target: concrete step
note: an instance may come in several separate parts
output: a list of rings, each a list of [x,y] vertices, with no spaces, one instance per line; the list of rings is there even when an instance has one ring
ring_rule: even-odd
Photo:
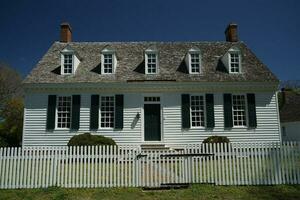
[[[163,144],[142,144],[141,147],[142,150],[168,150],[171,149]]]

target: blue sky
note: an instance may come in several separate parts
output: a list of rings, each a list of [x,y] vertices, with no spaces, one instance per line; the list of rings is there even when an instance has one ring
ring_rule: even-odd
[[[19,70],[24,76],[28,74],[54,41],[59,40],[59,24],[64,21],[69,22],[73,29],[73,41],[223,41],[225,26],[232,21],[238,23],[239,38],[246,43],[263,62],[282,80],[300,80],[300,1],[296,0],[273,1],[261,0],[202,1],[198,0],[153,0],[149,1],[137,0],[104,0],[92,1],[76,0],[70,1],[58,0],[47,1],[19,0],[1,0],[0,5],[0,60],[8,63]]]

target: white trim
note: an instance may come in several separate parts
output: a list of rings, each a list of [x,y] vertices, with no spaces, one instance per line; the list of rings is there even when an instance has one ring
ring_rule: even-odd
[[[145,53],[145,74],[151,75],[155,74],[159,74],[159,56],[157,50],[146,50]],[[149,73],[148,70],[148,54],[153,54],[155,55],[156,63],[155,62],[156,73]]]
[[[101,56],[101,74],[115,74],[116,65],[117,61],[116,56],[114,51],[102,51]],[[105,73],[104,70],[104,55],[112,55],[112,73]]]
[[[55,130],[71,130],[72,122],[72,111],[73,107],[72,109],[73,102],[72,95],[56,95],[56,101],[55,116]],[[71,104],[70,108],[71,106],[70,113],[70,128],[62,128],[57,126],[58,124],[58,101],[59,97],[71,97]]]
[[[72,51],[64,51],[66,52],[61,52],[61,75],[71,75],[75,73],[74,61],[75,57],[74,52]],[[71,55],[72,57],[72,72],[70,73],[65,73],[64,70],[64,66],[65,62],[64,64],[65,59],[65,55]]]
[[[248,113],[248,107],[247,94],[243,93],[232,93],[231,96],[232,107],[231,105],[232,112],[232,118],[233,128],[248,128],[249,122],[248,123],[249,118]],[[233,106],[233,96],[235,95],[243,95],[245,100],[245,125],[234,125],[234,121]]]
[[[187,70],[189,70],[189,74],[201,74],[202,72],[202,57],[200,49],[196,48],[193,48],[189,50],[187,56],[188,58],[187,59],[188,63],[187,64],[189,69]],[[199,72],[192,72],[192,69],[191,64],[192,66],[191,58],[191,54],[198,54],[199,56]]]
[[[141,111],[141,143],[146,144],[160,144],[164,143],[164,124],[163,105],[163,94],[161,93],[145,93],[141,95],[141,104],[142,102]],[[160,110],[161,132],[161,137],[160,141],[145,141],[145,122],[144,109],[144,105],[146,104],[160,104]],[[144,102],[144,97],[160,97],[160,102]]]
[[[241,52],[240,50],[236,48],[233,48],[229,50],[228,53],[228,69],[230,70],[228,70],[230,74],[240,74],[242,71],[242,59]],[[237,72],[231,72],[231,54],[238,54],[239,64],[238,62],[239,68],[238,66],[239,71]]]
[[[282,142],[282,135],[281,126],[280,115],[279,110],[278,91],[276,91],[275,94],[276,106],[277,118],[278,122],[278,126],[279,134],[280,142]],[[258,121],[257,124],[258,126]]]
[[[116,103],[115,94],[101,94],[103,95],[99,95],[99,108],[98,113],[99,111],[98,125],[98,129],[101,130],[114,130],[116,117],[115,115]],[[101,124],[101,97],[113,97],[114,99],[114,118],[113,127],[102,127]]]
[[[206,94],[194,93],[193,94],[189,94],[190,108],[189,107],[190,112],[189,110],[190,118],[190,129],[202,129],[206,128],[206,121],[207,123],[206,116]],[[204,108],[203,110],[204,114],[204,126],[192,126],[192,116],[191,101],[191,97],[193,96],[203,96]]]

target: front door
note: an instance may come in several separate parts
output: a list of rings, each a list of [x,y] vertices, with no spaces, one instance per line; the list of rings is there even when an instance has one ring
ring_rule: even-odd
[[[160,104],[144,104],[144,127],[145,141],[161,141],[161,119]]]

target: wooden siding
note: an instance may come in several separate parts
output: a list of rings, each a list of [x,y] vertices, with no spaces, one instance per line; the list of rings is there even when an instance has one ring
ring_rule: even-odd
[[[200,142],[207,137],[213,135],[220,135],[227,136],[232,142],[267,141],[280,141],[280,136],[279,123],[277,111],[276,97],[275,93],[256,93],[257,129],[240,128],[224,129],[223,106],[223,93],[214,93],[214,98],[215,126],[213,129],[199,128],[193,128],[186,130],[182,130],[181,123],[181,93],[166,93],[161,96],[163,130],[162,131],[163,144],[170,146],[177,147],[187,144]],[[24,146],[61,145],[66,145],[69,140],[73,135],[86,132],[89,132],[90,106],[90,102],[91,94],[87,93],[81,94],[80,123],[80,129],[76,132],[72,132],[68,130],[55,130],[51,132],[46,132],[46,119],[48,94],[44,93],[28,93],[25,98],[24,131],[23,142]],[[143,142],[144,132],[142,127],[143,117],[142,113],[143,105],[143,101],[142,94],[134,93],[124,93],[124,129],[116,131],[112,129],[101,129],[91,132],[111,137],[120,145],[130,144],[135,145]],[[138,112],[141,118],[136,118]]]

